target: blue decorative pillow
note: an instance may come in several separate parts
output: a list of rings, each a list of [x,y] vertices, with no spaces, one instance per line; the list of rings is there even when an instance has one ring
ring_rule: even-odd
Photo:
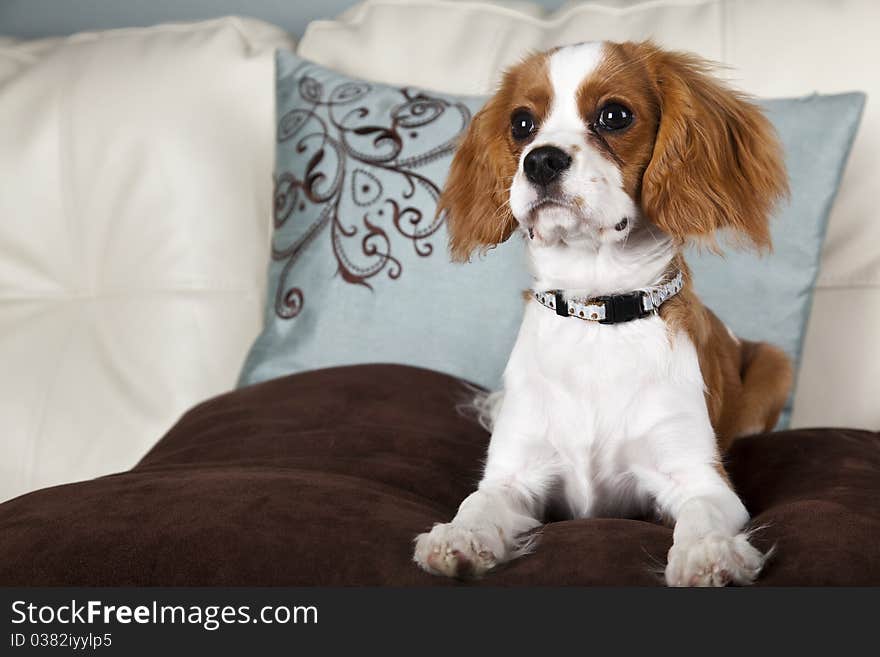
[[[435,215],[437,198],[443,186],[457,140],[485,99],[468,99],[353,80],[305,61],[288,52],[277,53],[277,128],[275,227],[272,243],[265,328],[248,356],[240,381],[242,386],[289,373],[336,365],[371,362],[403,363],[439,370],[485,385],[496,385],[516,335],[522,302],[520,291],[528,287],[529,277],[516,263],[520,244],[499,250],[468,268],[449,263],[446,227]]]
[[[530,286],[521,239],[515,237],[465,266],[449,262],[445,225],[434,213],[458,137],[485,99],[459,97],[354,80],[282,51],[277,54],[277,133],[275,214],[265,327],[248,356],[239,382],[243,386],[286,374],[337,365],[377,362],[409,364],[442,371],[490,388],[497,387],[518,330],[523,304],[521,292]],[[864,103],[862,93],[763,102],[787,150],[793,200],[772,223],[776,253],[765,259],[739,252],[724,258],[691,254],[697,289],[704,301],[739,334],[780,344],[797,360],[808,314],[827,217]]]

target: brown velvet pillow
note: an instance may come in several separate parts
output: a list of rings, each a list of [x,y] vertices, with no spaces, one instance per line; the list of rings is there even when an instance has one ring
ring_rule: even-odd
[[[477,482],[489,435],[454,409],[466,395],[460,382],[442,374],[403,366],[372,365],[330,369],[283,378],[223,395],[192,409],[131,472],[34,492],[0,505],[0,585],[463,585],[422,573],[411,560],[412,538],[438,521],[448,521]],[[778,547],[758,585],[880,585],[880,435],[858,430],[815,429],[756,436],[738,441],[727,460],[731,477],[761,530],[754,541],[761,548]],[[669,528],[642,520],[594,519],[549,523],[544,529],[535,552],[487,576],[478,585],[662,585],[661,571],[672,536]]]

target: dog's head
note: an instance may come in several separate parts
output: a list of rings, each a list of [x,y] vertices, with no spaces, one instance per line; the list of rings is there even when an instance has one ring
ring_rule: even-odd
[[[539,245],[622,242],[631,232],[648,223],[677,242],[712,237],[717,229],[728,228],[759,249],[770,245],[768,217],[776,200],[788,191],[781,150],[772,127],[757,107],[710,75],[708,64],[693,56],[661,50],[650,42],[622,44],[591,42],[533,55],[506,72],[498,91],[474,118],[455,156],[439,208],[447,214],[452,255],[459,260],[507,239],[519,227]]]

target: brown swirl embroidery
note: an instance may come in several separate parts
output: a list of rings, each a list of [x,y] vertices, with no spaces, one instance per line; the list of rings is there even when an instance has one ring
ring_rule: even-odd
[[[292,75],[300,77],[294,92],[303,105],[284,114],[278,122],[277,139],[280,148],[292,148],[299,171],[281,170],[275,177],[273,260],[284,263],[277,282],[275,313],[284,320],[298,316],[305,302],[303,289],[288,280],[292,268],[307,247],[329,226],[330,242],[340,275],[346,282],[373,289],[369,280],[384,271],[391,280],[400,278],[404,267],[394,253],[401,238],[409,243],[419,257],[429,257],[435,249],[428,239],[442,226],[443,218],[434,216],[433,208],[439,196],[439,186],[418,169],[453,152],[457,137],[471,119],[467,106],[404,87],[379,93],[400,95],[382,117],[366,103],[373,87],[363,82],[343,82],[329,89],[301,68]],[[420,129],[433,124],[451,112],[457,119],[441,144],[419,148]],[[287,221],[305,220],[318,213],[305,230],[296,230],[297,237],[284,246],[277,245]],[[419,202],[426,192],[432,203]],[[375,108],[389,103],[376,101]]]

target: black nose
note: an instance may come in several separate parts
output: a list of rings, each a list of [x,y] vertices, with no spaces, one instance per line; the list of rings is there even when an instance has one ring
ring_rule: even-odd
[[[536,185],[545,186],[554,180],[571,165],[571,157],[555,146],[541,146],[533,150],[526,155],[523,165],[526,177]]]

